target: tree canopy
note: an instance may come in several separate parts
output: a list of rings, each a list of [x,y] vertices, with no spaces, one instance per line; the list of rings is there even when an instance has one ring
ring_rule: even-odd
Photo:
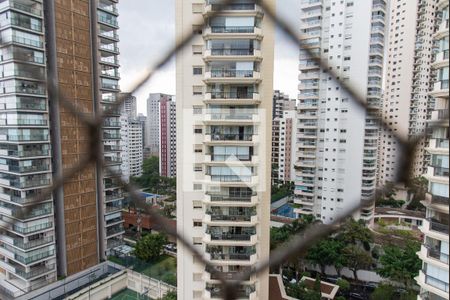
[[[325,273],[325,267],[329,265],[334,265],[337,267],[342,266],[342,257],[341,253],[344,246],[342,242],[335,239],[325,239],[320,241],[309,249],[306,259],[320,266],[322,273]]]
[[[409,242],[407,247],[403,248],[392,246],[388,246],[384,247],[384,254],[380,258],[381,267],[376,271],[380,276],[404,283],[407,288],[414,282],[414,279],[418,274],[421,267],[421,261],[416,253],[420,250],[420,244],[417,242]]]
[[[167,237],[162,234],[147,234],[137,241],[134,252],[137,258],[141,260],[146,262],[154,260],[162,254],[164,245],[168,244],[167,243]]]

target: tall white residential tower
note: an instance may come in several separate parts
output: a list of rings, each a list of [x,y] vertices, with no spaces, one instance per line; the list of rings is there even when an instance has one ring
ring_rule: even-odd
[[[187,37],[194,29],[195,35],[190,44],[177,54],[177,226],[179,234],[192,243],[217,270],[225,273],[228,278],[233,278],[254,267],[259,262],[269,257],[271,129],[273,84],[274,26],[254,1],[238,1],[226,7],[219,7],[218,1],[186,0],[176,0],[177,38]],[[179,243],[178,252],[178,299],[222,299],[221,286],[217,277]],[[240,299],[253,299],[268,300],[268,270],[257,276],[253,275],[242,281],[236,291]],[[266,4],[275,10],[275,0],[265,0]],[[211,14],[220,8],[225,9],[213,18]],[[200,25],[204,20],[208,25],[204,28]]]
[[[337,215],[344,212],[357,203],[373,196],[375,191],[378,127],[374,118],[380,105],[383,65],[386,2],[382,0],[353,0],[339,1],[324,0],[320,1],[301,1],[301,32],[303,36],[303,45],[327,62],[334,71],[338,73],[341,80],[352,85],[360,95],[365,96],[371,109],[367,112],[354,103],[344,91],[339,83],[335,81],[323,70],[302,50],[300,54],[299,117],[297,127],[297,149],[295,202],[302,206],[295,211],[300,215],[312,215],[325,223],[331,223]],[[369,205],[354,217],[370,220],[372,216],[373,207]]]

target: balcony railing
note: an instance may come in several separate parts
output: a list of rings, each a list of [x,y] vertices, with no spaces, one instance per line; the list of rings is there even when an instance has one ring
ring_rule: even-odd
[[[249,92],[245,93],[239,92],[210,92],[211,94],[211,99],[253,99],[253,96],[254,92]]]
[[[218,56],[241,56],[254,55],[255,49],[245,48],[237,48],[233,49],[211,49],[211,55]]]
[[[55,264],[53,264],[51,265],[42,266],[35,268],[34,268],[27,272],[27,271],[20,269],[16,268],[15,273],[19,276],[23,278],[29,279],[54,270],[55,268]]]
[[[227,254],[215,253],[210,253],[211,257],[211,259],[216,260],[241,260],[245,261],[246,260],[250,260],[250,257],[254,254],[252,253],[231,253]]]
[[[211,26],[211,32],[214,33],[254,33],[255,29],[255,27],[253,26]]]
[[[431,202],[433,203],[447,205],[449,204],[449,198],[447,197],[435,195],[431,195]]]
[[[449,255],[441,252],[439,249],[433,249],[432,247],[428,246],[426,246],[427,250],[427,254],[429,258],[430,257],[439,260],[444,263],[449,264]]]
[[[244,241],[249,241],[251,240],[251,236],[255,234],[255,233],[238,234],[230,233],[211,233],[211,240],[225,240]]]
[[[434,167],[433,174],[435,175],[433,176],[449,177],[450,174],[449,169],[450,168],[440,167]]]
[[[435,231],[449,235],[449,229],[448,224],[444,224],[439,222],[439,221],[429,218],[427,220],[429,221],[430,225],[430,230]]]
[[[211,220],[214,221],[233,221],[250,222],[252,216],[256,215],[256,213],[249,213],[232,215],[230,214],[223,214],[210,212],[206,212],[211,216]]]
[[[237,3],[235,4],[222,5],[220,4],[212,4],[211,6],[211,10],[214,11],[225,11],[223,10],[232,11],[253,10],[255,10],[256,6],[256,4],[254,3]]]
[[[218,194],[207,192],[207,196],[208,194],[211,198],[211,201],[218,201],[216,202],[225,201],[248,202],[250,202],[252,196],[256,196],[256,192],[248,192],[234,193],[224,194],[216,193]]]
[[[441,290],[447,292],[449,292],[449,283],[428,275],[425,275],[425,283]]]
[[[221,182],[250,182],[251,180],[251,176],[249,175],[210,175],[212,181]]]
[[[251,159],[251,155],[219,155],[213,154],[215,155],[211,155],[211,160],[214,161],[224,162],[225,161],[250,161]]]
[[[216,78],[249,78],[253,77],[254,71],[252,70],[211,70],[211,77]]]
[[[254,134],[227,134],[213,133],[208,134],[211,135],[211,140],[216,141],[252,141],[253,137]]]
[[[52,222],[49,222],[45,223],[32,226],[24,227],[16,225],[13,225],[13,231],[15,231],[23,234],[27,234],[47,229],[52,228],[53,224]]]
[[[36,240],[29,241],[25,243],[23,239],[14,239],[14,246],[18,247],[22,249],[26,250],[34,248],[53,242],[53,237],[51,236],[48,237]]]

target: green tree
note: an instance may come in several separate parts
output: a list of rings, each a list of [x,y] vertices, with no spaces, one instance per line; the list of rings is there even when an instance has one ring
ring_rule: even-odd
[[[358,280],[357,271],[361,269],[365,269],[369,268],[372,264],[373,260],[369,253],[368,253],[356,245],[350,244],[345,247],[342,251],[343,257],[343,266],[349,268],[353,273],[355,279]]]
[[[341,279],[341,278],[337,280],[336,285],[340,286],[339,287],[341,292],[347,292],[349,291],[351,287],[349,282],[347,280],[343,279]]]
[[[288,296],[299,299],[306,300],[321,300],[321,293],[313,289],[313,290],[308,289],[305,283],[301,282],[297,284],[288,284],[286,288],[286,292]]]
[[[384,247],[384,254],[380,258],[381,267],[376,271],[382,277],[401,282],[408,288],[414,281],[414,279],[418,274],[421,267],[421,261],[416,254],[420,249],[420,244],[417,242],[409,242],[406,247],[402,248],[394,246],[388,246]]]
[[[393,286],[384,284],[381,284],[376,288],[372,294],[370,299],[373,300],[380,300],[395,299],[395,289]]]
[[[408,204],[407,209],[412,210],[422,210],[425,208],[421,202],[425,197],[427,190],[428,185],[428,181],[425,177],[421,176],[414,178],[409,182],[407,187],[408,189],[408,199],[411,199],[411,202]]]
[[[373,235],[371,231],[370,231],[362,220],[358,221],[354,220],[355,219],[350,218],[343,224],[341,229],[338,234],[337,238],[345,244],[356,244],[359,242],[363,244],[367,244],[373,242]]]
[[[175,210],[175,206],[173,205],[166,205],[163,207],[162,214],[163,216],[167,218],[171,218],[170,219],[174,217],[173,215],[172,215]]]
[[[343,243],[337,240],[333,239],[325,239],[320,241],[309,249],[307,254],[306,259],[317,265],[319,265],[321,270],[322,274],[325,274],[325,267],[329,265],[333,265],[340,266],[342,263],[342,257],[341,252],[344,247]]]
[[[143,261],[147,262],[155,259],[160,256],[163,252],[163,248],[167,243],[167,237],[162,234],[149,234],[144,236],[140,239],[136,243],[134,252],[137,258]]]

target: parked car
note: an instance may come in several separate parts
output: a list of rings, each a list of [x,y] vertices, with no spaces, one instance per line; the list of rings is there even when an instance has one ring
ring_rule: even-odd
[[[350,298],[350,299],[359,300],[365,300],[365,298],[363,297],[364,296],[358,293],[351,293],[349,294]]]

